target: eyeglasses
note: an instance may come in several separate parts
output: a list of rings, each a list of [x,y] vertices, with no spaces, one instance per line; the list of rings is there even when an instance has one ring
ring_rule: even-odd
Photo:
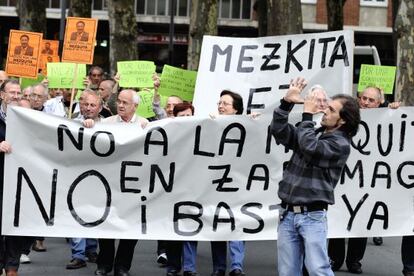
[[[217,106],[223,105],[224,106],[229,106],[233,104],[231,103],[226,102],[224,101],[219,101],[218,103],[217,101]]]

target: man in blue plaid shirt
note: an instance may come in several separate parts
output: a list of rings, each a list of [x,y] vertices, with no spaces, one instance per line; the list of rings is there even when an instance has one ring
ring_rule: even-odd
[[[271,131],[277,142],[284,145],[294,152],[279,184],[278,195],[282,201],[282,209],[278,232],[278,270],[280,276],[291,276],[302,275],[303,258],[310,275],[334,275],[330,266],[326,245],[327,233],[327,227],[326,212],[329,204],[334,204],[334,189],[339,179],[342,170],[350,153],[350,147],[351,139],[357,132],[360,119],[359,107],[357,101],[348,95],[341,94],[334,96],[325,109],[320,128],[315,128],[316,123],[312,121],[313,115],[318,112],[316,97],[307,97],[305,101],[300,95],[307,82],[302,78],[296,78],[291,84],[279,107],[275,109],[271,126]],[[302,120],[297,127],[288,123],[288,116],[294,104],[303,103],[303,109]]]

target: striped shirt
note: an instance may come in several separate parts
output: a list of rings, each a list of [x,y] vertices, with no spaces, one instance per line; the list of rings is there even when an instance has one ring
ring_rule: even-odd
[[[283,173],[283,177],[279,184],[278,196],[283,201],[289,204],[303,205],[318,202],[324,202],[328,204],[334,204],[334,189],[340,177],[343,168],[350,153],[350,139],[345,132],[338,130],[324,133],[322,128],[316,129],[310,113],[303,113],[302,122],[296,127],[288,123],[288,116],[293,105],[283,100],[281,106],[274,110],[273,119],[271,125],[271,131],[277,142],[284,145],[294,151],[286,168]]]

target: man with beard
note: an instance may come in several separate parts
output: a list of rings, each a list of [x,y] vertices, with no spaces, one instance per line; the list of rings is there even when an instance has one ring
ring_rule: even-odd
[[[342,170],[350,153],[351,138],[357,133],[360,117],[357,101],[348,95],[340,94],[333,97],[325,110],[321,123],[322,128],[315,128],[316,124],[313,120],[313,114],[318,113],[318,104],[315,96],[304,99],[299,95],[306,85],[305,79],[299,78],[291,82],[290,86],[279,107],[275,109],[271,126],[271,131],[277,142],[294,151],[283,174],[283,178],[279,184],[278,195],[282,202],[279,215],[278,240],[277,246],[278,254],[278,271],[281,276],[301,275],[304,261],[310,275],[334,275],[330,266],[326,244],[327,238],[327,219],[326,214],[328,205],[334,204],[334,189],[339,179]],[[303,103],[302,121],[296,126],[288,123],[289,114],[294,105],[299,103]]]

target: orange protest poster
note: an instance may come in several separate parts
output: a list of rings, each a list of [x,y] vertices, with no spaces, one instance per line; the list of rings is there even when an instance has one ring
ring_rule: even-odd
[[[47,63],[56,62],[60,62],[60,60],[59,56],[55,55],[41,55],[40,64],[39,63],[39,68],[41,71],[43,75],[47,76]]]
[[[41,52],[42,55],[48,55],[53,56],[53,55],[57,56],[58,55],[59,45],[59,41],[57,40],[47,40],[43,39],[42,41]]]
[[[62,62],[70,62],[88,64],[92,64],[93,62],[94,51],[96,34],[97,26],[97,19],[89,18],[68,17],[67,19],[63,49],[62,58]]]
[[[17,30],[10,30],[8,49],[7,55],[6,70],[7,74],[11,76],[30,78],[37,78],[38,70],[38,64],[39,60],[41,43],[43,34],[41,33],[29,32]]]

